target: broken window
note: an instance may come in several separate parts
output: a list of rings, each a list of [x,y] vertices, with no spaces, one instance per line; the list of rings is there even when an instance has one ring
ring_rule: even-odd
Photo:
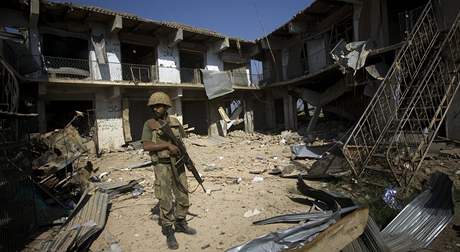
[[[156,48],[152,46],[137,45],[133,44],[125,43],[121,43],[121,54],[122,68],[123,80],[135,81],[142,82],[151,82],[155,80],[156,70],[155,66],[157,58],[156,52]]]
[[[200,69],[204,69],[204,54],[201,52],[181,49],[179,52],[180,71],[181,83],[202,83]]]

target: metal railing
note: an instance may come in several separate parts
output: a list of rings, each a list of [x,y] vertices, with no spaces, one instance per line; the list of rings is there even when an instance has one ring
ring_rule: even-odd
[[[157,65],[145,65],[137,64],[125,63],[121,63],[122,76],[122,80],[124,80],[136,82],[154,82],[158,81],[158,70],[156,66]]]
[[[91,77],[90,64],[89,60],[85,59],[78,59],[68,58],[49,56],[44,56],[44,62],[46,70],[50,76],[50,77],[55,78],[62,78],[85,79],[90,79]]]
[[[426,60],[432,49],[434,44],[437,40],[439,33],[432,5],[428,2],[418,20],[408,40],[400,51],[386,76],[363,114],[343,146],[343,152],[355,175],[360,175],[364,171],[365,167],[373,158],[376,151],[385,151],[388,144],[386,136],[386,133],[398,115],[404,113],[404,103],[407,102],[406,95],[414,91],[414,82],[418,77],[422,66],[426,65]]]
[[[182,68],[139,64],[127,63],[109,62],[105,64],[99,64],[94,60],[65,58],[64,57],[44,56],[45,70],[47,71],[50,78],[100,80],[122,80],[137,83],[141,82],[146,83],[155,83],[159,82],[172,83],[182,83],[203,84],[203,77],[200,69],[194,68]],[[231,80],[234,85],[239,86],[257,86],[263,79],[263,74],[251,74],[245,71],[234,71],[230,70]]]
[[[399,184],[404,187],[409,186],[415,174],[420,167],[433,140],[440,128],[460,84],[459,76],[460,64],[460,13],[456,19],[428,68],[416,91],[411,94],[408,106],[401,118],[398,124],[386,153],[387,162]]]

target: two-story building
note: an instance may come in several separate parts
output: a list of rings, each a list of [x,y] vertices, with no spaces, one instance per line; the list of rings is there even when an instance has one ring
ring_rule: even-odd
[[[140,140],[144,121],[149,118],[151,112],[146,105],[149,94],[158,90],[168,93],[172,98],[174,106],[170,111],[197,134],[226,135],[228,119],[222,115],[222,110],[230,117],[234,111],[232,119],[237,119],[239,114],[249,132],[266,125],[262,106],[256,105],[259,75],[251,72],[250,55],[256,43],[251,41],[230,37],[211,31],[171,22],[161,22],[99,8],[65,3],[33,0],[29,2],[9,1],[9,9],[3,9],[5,15],[14,9],[14,17],[4,22],[6,26],[24,33],[27,38],[26,44],[21,46],[9,41],[2,49],[8,53],[8,60],[27,81],[22,87],[25,95],[29,94],[32,110],[39,113],[39,131],[43,132],[64,126],[75,114],[75,110],[84,112],[86,118],[80,120],[81,127],[95,130],[94,135],[99,149],[116,149],[128,142]],[[256,108],[260,110],[260,116],[254,116]]]

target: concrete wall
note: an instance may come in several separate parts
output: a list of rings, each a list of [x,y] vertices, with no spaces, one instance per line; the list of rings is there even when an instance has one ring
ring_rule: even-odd
[[[223,71],[223,62],[222,60],[216,52],[212,49],[208,49],[206,53],[206,64],[205,68],[208,70],[219,71]]]
[[[114,81],[117,80],[122,80],[121,58],[121,49],[120,42],[118,38],[118,34],[114,33],[110,33],[107,37],[106,42],[106,46],[108,63],[109,67],[110,75],[110,80]]]
[[[176,46],[171,48],[167,46],[167,41],[161,40],[157,47],[158,53],[158,57],[157,62],[159,74],[159,82],[168,83],[181,83],[180,77],[180,73],[178,67],[180,66],[179,57],[179,51]]]
[[[104,37],[107,56],[107,64],[100,64],[97,62],[95,50],[93,45],[90,41],[89,61],[90,60],[91,71],[93,79],[98,80],[122,80],[122,74],[120,61],[121,59],[121,55],[120,42],[116,33],[108,33],[107,31],[108,27],[104,24],[94,23],[91,26],[91,35],[98,36],[102,35]]]
[[[108,89],[104,89],[95,93],[95,101],[97,133],[97,139],[99,150],[115,150],[120,148],[125,143],[123,130],[122,117],[121,95],[115,90],[118,88],[112,88]]]

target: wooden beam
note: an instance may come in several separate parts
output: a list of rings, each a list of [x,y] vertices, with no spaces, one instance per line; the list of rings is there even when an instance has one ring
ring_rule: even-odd
[[[184,29],[180,28],[178,29],[177,29],[173,32],[169,34],[169,40],[168,47],[174,47],[179,43],[183,41],[183,30]]]
[[[332,252],[339,252],[350,243],[359,237],[364,231],[367,224],[369,212],[370,211],[366,208],[356,210],[342,218],[335,224],[323,231],[312,241],[307,244],[301,248],[293,250],[295,252],[321,252],[325,251]]]
[[[132,141],[132,137],[130,128],[129,115],[129,102],[128,98],[123,98],[122,105],[122,120],[123,130],[124,134],[125,142],[130,142]]]

